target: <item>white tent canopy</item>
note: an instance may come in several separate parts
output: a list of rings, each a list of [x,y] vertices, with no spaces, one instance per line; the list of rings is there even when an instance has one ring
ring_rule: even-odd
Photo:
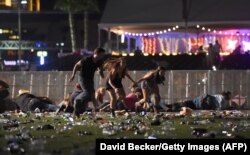
[[[204,26],[209,32],[233,29],[250,29],[250,18],[249,13],[250,7],[250,0],[108,0],[106,7],[99,26],[99,30],[107,30],[108,32],[107,44],[108,50],[116,45],[115,49],[120,50],[119,43],[119,35],[122,34],[130,33],[134,35],[150,34],[150,32],[158,33],[164,30],[165,31],[178,25],[178,29],[177,32],[185,32],[184,38],[187,38],[187,33],[198,34],[196,25],[200,25],[200,28]],[[136,45],[132,46],[131,40],[134,36],[127,36],[127,50],[128,52],[135,48],[140,42],[136,41]],[[114,43],[114,38],[111,33],[112,32],[117,33],[116,39],[116,43]],[[99,46],[101,38],[99,34]]]
[[[162,30],[162,29],[177,25],[181,27],[185,27],[185,21],[183,17],[183,2],[186,1],[187,3],[188,21],[188,26],[192,27],[198,24],[208,26],[212,28],[246,28],[250,27],[250,19],[249,12],[250,0],[108,0],[102,19],[99,25],[99,29],[108,29],[112,31],[116,31],[118,30],[131,32],[146,31]]]

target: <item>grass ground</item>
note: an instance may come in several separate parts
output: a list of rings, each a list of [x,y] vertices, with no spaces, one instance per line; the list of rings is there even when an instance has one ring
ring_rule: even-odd
[[[176,139],[199,138],[213,138],[217,139],[224,138],[250,138],[250,117],[248,112],[237,112],[231,112],[227,114],[221,112],[207,113],[197,112],[192,116],[188,117],[184,117],[170,113],[164,113],[161,117],[154,119],[152,114],[141,115],[119,116],[116,118],[111,118],[106,114],[99,114],[93,119],[92,115],[85,114],[79,119],[73,121],[69,115],[39,114],[24,115],[16,114],[6,114],[0,116],[0,154],[20,153],[25,152],[24,154],[38,154],[38,152],[45,154],[80,154],[84,152],[88,154],[95,154],[95,140],[98,138],[150,138]]]

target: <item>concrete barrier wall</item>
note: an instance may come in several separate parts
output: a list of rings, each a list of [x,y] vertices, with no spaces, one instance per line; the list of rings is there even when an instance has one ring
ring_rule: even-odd
[[[187,70],[180,71],[176,70],[174,71],[167,71],[165,85],[160,87],[160,93],[163,101],[168,104],[194,98],[196,96],[203,94],[215,94],[219,93],[223,91],[231,91],[234,96],[239,95],[247,98],[248,100],[250,97],[250,70],[243,70],[209,71],[203,70],[199,71]],[[32,93],[38,96],[46,96],[58,103],[61,101],[68,92],[73,92],[74,86],[78,79],[78,75],[72,83],[68,82],[72,72],[61,72],[63,71],[56,72],[50,71],[48,72],[0,72],[0,79],[6,81],[10,86],[10,97],[15,98],[18,94],[18,89],[28,89]],[[105,86],[106,80],[101,78],[97,73],[95,79],[95,87]],[[147,71],[130,71],[131,78],[137,79],[144,75]],[[131,83],[127,78],[123,82],[125,90],[128,94],[129,90],[128,87]],[[106,98],[108,97],[106,94]]]

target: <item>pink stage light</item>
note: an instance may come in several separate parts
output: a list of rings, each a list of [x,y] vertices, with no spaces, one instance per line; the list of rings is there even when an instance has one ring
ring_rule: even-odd
[[[250,42],[245,41],[241,42],[243,43],[243,47],[244,51],[250,51]]]
[[[156,45],[156,38],[153,38],[153,48],[152,46],[153,49],[152,50],[154,54],[157,52]]]
[[[234,50],[236,47],[236,43],[237,45],[238,40],[233,40],[229,39],[227,40],[228,44],[226,49],[229,50]]]

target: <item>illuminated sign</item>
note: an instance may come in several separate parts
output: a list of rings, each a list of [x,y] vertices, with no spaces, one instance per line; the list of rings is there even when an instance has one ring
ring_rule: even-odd
[[[38,51],[37,54],[38,57],[40,57],[40,65],[44,65],[45,61],[45,59],[44,58],[48,56],[48,55],[47,51]]]
[[[17,61],[12,60],[12,61],[7,61],[7,60],[4,60],[4,64],[5,66],[15,66],[21,64],[21,65],[29,64],[29,62],[28,61],[21,60],[21,61],[17,60]],[[20,63],[19,63],[20,62]]]

